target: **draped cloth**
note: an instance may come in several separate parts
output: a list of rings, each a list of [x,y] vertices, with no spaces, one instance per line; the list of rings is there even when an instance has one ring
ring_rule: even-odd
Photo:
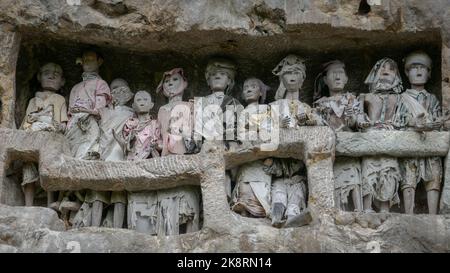
[[[180,225],[186,225],[186,232],[193,232],[199,230],[200,210],[200,195],[198,187],[190,186],[182,186],[170,189],[157,191],[158,209],[157,214],[157,233],[161,235],[176,235],[180,234]]]
[[[349,195],[352,190],[361,189],[362,185],[361,172],[361,164],[359,158],[349,158],[337,157],[335,161],[333,169],[334,173],[335,193],[335,198],[337,202],[337,206],[343,209],[347,208],[348,204],[348,199]],[[362,195],[358,198],[360,198],[362,203]]]
[[[127,150],[127,154],[126,159],[131,161],[142,160],[152,157],[152,151],[161,140],[161,134],[159,122],[151,117],[147,120],[140,121],[137,117],[132,117],[127,120],[122,130],[122,136],[129,142],[131,150]],[[155,235],[157,234],[159,225],[158,220],[158,213],[159,207],[157,191],[147,191],[143,192],[128,192],[128,227],[136,230],[140,232]]]
[[[236,130],[235,124],[239,115],[241,103],[238,100],[221,92],[215,92],[196,101],[194,118],[195,122],[194,126],[196,135],[204,137],[206,140],[221,139],[226,139],[227,134],[234,137]]]
[[[348,92],[330,97],[322,97],[315,102],[316,107],[325,123],[336,132],[349,131],[351,132],[356,129],[358,120],[361,121],[368,121],[368,117],[363,112],[360,102],[355,95]],[[337,157],[334,164],[335,198],[337,206],[344,210],[348,209],[348,199],[350,192],[362,188],[361,171],[361,164],[359,159],[349,158]],[[352,109],[352,115],[347,115],[346,108]],[[362,194],[359,197],[362,205]]]
[[[65,135],[68,140],[73,158],[84,159],[88,160],[100,158],[100,145],[99,145],[101,133],[99,123],[97,117],[85,112],[78,112],[72,111],[76,108],[99,111],[103,108],[111,103],[112,99],[110,90],[108,84],[95,72],[86,72],[82,74],[83,81],[75,85],[70,92],[69,103],[69,120],[67,126]],[[96,201],[100,201],[106,204],[110,203],[110,192],[104,192],[88,190],[84,198],[84,202],[89,203]],[[88,203],[82,208],[77,215],[75,225],[78,226],[88,223],[88,219],[91,212]]]
[[[100,155],[99,147],[100,133],[99,125],[96,118],[88,113],[73,113],[70,111],[74,108],[82,108],[90,110],[99,110],[105,106],[99,103],[99,97],[104,96],[107,105],[111,100],[110,90],[107,83],[94,73],[83,73],[83,81],[74,86],[70,94],[69,105],[69,121],[67,125],[66,136],[69,141],[72,154],[75,158],[86,159]]]
[[[328,126],[332,128],[335,132],[348,131],[352,131],[356,129],[358,120],[363,121],[367,121],[368,117],[364,113],[360,102],[354,94],[348,92],[342,94],[331,97],[323,97],[317,100],[314,104],[316,108],[324,123]],[[352,109],[352,115],[347,115],[345,111],[346,108]]]
[[[102,108],[100,111],[101,118],[99,122],[100,126],[100,159],[106,161],[121,161],[125,160],[125,156],[121,146],[115,139],[112,132],[113,130],[117,133],[121,132],[126,121],[134,115],[133,109],[127,106],[119,105],[114,106],[110,105],[109,107]],[[109,194],[104,193],[104,197],[109,196],[108,202],[113,204],[118,203],[127,204],[127,195],[125,191],[114,191]]]
[[[403,85],[400,73],[397,66],[396,62],[391,59],[387,58],[383,58],[376,63],[367,77],[364,83],[369,86],[370,93],[384,93],[391,92],[397,94],[402,93],[403,89]],[[381,69],[388,63],[395,67],[392,69],[396,70],[394,79],[392,83],[388,83],[380,80],[381,74]]]
[[[307,208],[306,181],[306,177],[298,175],[294,175],[293,177],[289,177],[275,178],[272,185],[272,205],[276,203],[281,203],[286,207],[285,216],[286,218],[298,215]]]
[[[105,161],[121,161],[125,160],[125,156],[121,146],[115,139],[112,132],[113,130],[117,133],[121,132],[127,120],[133,117],[134,113],[133,109],[127,106],[118,105],[113,107],[103,108],[101,112],[100,129],[101,132],[100,137],[100,143],[101,151],[100,158]]]
[[[394,130],[393,123],[395,119],[395,107],[398,105],[399,95],[403,90],[403,86],[400,74],[398,70],[397,65],[392,59],[384,58],[376,63],[365,82],[369,87],[370,94],[365,96],[381,101],[381,105],[376,104],[371,106],[372,108],[380,107],[380,117],[371,117],[373,126],[365,131],[390,130]],[[370,156],[362,158],[361,166],[362,172],[362,195],[365,196],[371,194],[373,200],[381,202],[389,202],[389,207],[400,202],[398,194],[399,185],[403,180],[398,159],[393,157],[383,156]],[[391,83],[380,80],[382,67],[388,62],[396,72],[394,79]],[[396,102],[393,110],[389,102],[391,98],[391,101],[394,95]]]
[[[262,159],[241,165],[237,174],[237,179],[235,188],[232,194],[232,210],[239,212],[239,210],[244,209],[255,217],[270,217],[271,191],[271,183],[272,179],[271,174],[268,174],[264,169],[264,165]]]
[[[59,131],[57,125],[68,121],[66,103],[64,97],[58,94],[48,91],[43,91],[41,92],[36,92],[35,97],[31,99],[27,107],[25,117],[21,125],[20,129],[33,132],[36,131],[46,131],[55,132]],[[39,179],[39,174],[37,166],[35,163],[28,162],[23,165],[23,173],[22,186],[31,183],[37,182]]]
[[[25,117],[20,128],[27,131],[57,131],[54,123],[59,124],[68,120],[66,103],[64,97],[58,94],[48,91],[44,91],[42,92],[36,92],[35,97],[31,99],[27,107]],[[29,119],[34,115],[39,115],[36,122]]]
[[[389,202],[389,205],[392,206],[399,203],[400,201],[398,194],[399,186],[402,180],[402,175],[400,171],[400,167],[397,159],[383,156],[379,156],[375,157],[366,157],[362,159],[362,170],[363,184],[368,185],[368,188],[363,188],[363,192],[365,189],[364,195],[369,193],[372,194],[373,199],[382,202]]]
[[[158,226],[157,221],[158,209],[157,194],[155,190],[151,192],[143,192],[129,193],[128,196],[128,228],[135,230],[142,233],[146,233],[152,235],[156,235]]]
[[[179,101],[174,103],[170,103],[160,107],[158,114],[158,120],[161,126],[161,131],[163,147],[161,155],[163,156],[173,154],[185,154],[187,151],[185,141],[193,138],[193,103],[183,101]]]
[[[425,90],[419,91],[418,90],[408,89],[401,96],[399,104],[396,113],[395,120],[400,126],[406,130],[414,129],[410,126],[410,123],[415,121],[418,116],[423,115],[424,122],[432,122],[438,120],[442,115],[440,104],[435,95],[429,93]],[[440,190],[440,181],[442,178],[442,161],[440,157],[428,157],[426,158],[409,158],[402,161],[402,168],[404,172],[409,177],[403,183],[402,188],[406,188],[410,187],[415,188],[417,184],[421,181],[427,182],[434,181],[433,186],[427,185],[427,190]],[[408,173],[414,173],[411,175]]]
[[[281,120],[287,117],[291,118],[287,128],[298,128],[303,125],[297,123],[297,115],[305,114],[309,120],[316,120],[318,125],[322,125],[323,122],[319,115],[313,112],[309,105],[298,100],[284,99],[279,99],[269,104],[271,107],[271,112],[272,118],[279,118],[281,124]],[[276,109],[274,106],[277,106],[277,111]]]
[[[126,121],[122,131],[124,139],[129,139],[131,146],[131,151],[129,151],[127,156],[127,160],[140,160],[150,158],[152,154],[152,152],[161,141],[161,133],[160,126],[159,122],[151,117],[147,120],[141,121],[136,117],[132,117]]]
[[[191,232],[199,230],[200,206],[200,195],[197,187],[191,186],[183,186],[170,189],[156,191],[157,195],[157,233],[164,235],[179,235],[181,225],[186,225],[186,232]],[[177,154],[182,155],[187,152],[185,141],[193,138],[193,122],[194,114],[193,103],[189,102],[179,101],[172,103],[168,103],[160,108],[158,114],[158,120],[161,125],[162,144],[163,144],[162,156],[168,156]]]
[[[276,203],[281,203],[286,209],[283,218],[289,218],[298,215],[307,208],[307,180],[305,176],[299,174],[299,171],[304,167],[303,163],[297,160],[274,158],[273,163],[270,167],[265,167],[264,170],[274,176],[271,189],[271,207],[273,208]]]

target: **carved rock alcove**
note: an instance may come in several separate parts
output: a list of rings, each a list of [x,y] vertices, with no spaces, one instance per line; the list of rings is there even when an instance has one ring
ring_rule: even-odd
[[[314,78],[322,69],[322,64],[333,59],[345,61],[350,76],[349,89],[357,94],[367,92],[363,82],[374,63],[382,57],[392,57],[402,68],[402,59],[412,50],[425,49],[434,62],[432,77],[427,88],[441,99],[445,109],[449,104],[450,49],[447,16],[442,1],[382,1],[387,5],[371,6],[370,13],[358,14],[360,1],[214,1],[198,0],[166,5],[166,1],[152,1],[151,5],[137,1],[125,1],[119,10],[111,10],[108,5],[93,5],[91,1],[51,1],[36,1],[28,8],[29,1],[0,5],[1,26],[0,31],[0,82],[2,118],[0,136],[0,204],[0,240],[0,252],[70,252],[74,242],[81,252],[257,252],[371,252],[373,246],[383,252],[448,252],[450,243],[448,203],[441,215],[365,214],[342,212],[334,208],[332,175],[334,156],[359,157],[370,155],[413,156],[446,156],[444,193],[450,194],[448,156],[450,139],[448,132],[428,133],[424,137],[414,132],[364,133],[340,133],[336,136],[326,127],[303,128],[297,131],[281,131],[279,148],[275,151],[262,151],[259,145],[244,143],[225,152],[216,145],[196,155],[170,157],[133,163],[127,162],[89,162],[70,158],[64,137],[48,133],[26,133],[15,129],[20,125],[28,101],[37,89],[35,75],[38,67],[48,60],[62,64],[68,82],[62,94],[67,97],[71,88],[79,79],[81,71],[74,61],[84,47],[94,45],[105,55],[105,64],[99,73],[109,82],[118,76],[128,80],[133,90],[148,89],[153,94],[162,72],[174,67],[184,67],[190,82],[186,98],[208,94],[204,78],[204,68],[209,57],[219,55],[232,58],[240,67],[233,96],[239,97],[243,80],[251,76],[258,76],[275,91],[279,82],[270,71],[287,53],[295,53],[307,59],[307,72],[303,100],[311,105]],[[198,232],[176,236],[150,236],[125,229],[85,228],[67,231],[51,209],[17,207],[20,188],[16,181],[8,181],[8,169],[17,159],[38,162],[42,185],[45,189],[148,190],[194,184],[202,189],[204,220],[202,229]],[[243,163],[270,156],[295,158],[304,161],[307,167],[309,199],[313,222],[309,225],[297,228],[276,229],[261,221],[242,217],[230,212],[224,185],[226,170]],[[165,102],[163,96],[156,96],[156,108]],[[268,98],[273,101],[273,91]]]
[[[15,83],[17,94],[10,94],[15,100],[14,118],[16,127],[20,126],[24,116],[27,104],[39,87],[36,77],[39,67],[47,62],[54,62],[62,65],[66,81],[61,93],[68,100],[71,88],[81,80],[81,66],[76,64],[76,60],[86,48],[95,48],[105,57],[99,73],[109,84],[115,78],[123,78],[129,83],[132,91],[148,90],[156,101],[152,114],[156,115],[158,107],[166,103],[166,99],[163,95],[154,93],[164,71],[177,67],[183,67],[189,83],[184,95],[185,99],[191,99],[209,94],[204,75],[207,62],[212,57],[216,56],[228,58],[237,64],[238,69],[232,94],[236,98],[241,99],[243,81],[250,77],[257,77],[272,88],[267,97],[267,102],[272,102],[279,82],[271,72],[274,67],[286,54],[293,53],[306,59],[306,78],[300,98],[312,106],[314,83],[315,78],[322,70],[322,64],[338,58],[345,63],[349,79],[346,89],[356,94],[368,92],[364,81],[376,61],[384,57],[389,57],[395,60],[403,72],[403,58],[412,51],[424,48],[433,60],[433,72],[427,87],[430,92],[442,99],[441,72],[441,37],[438,31],[396,34],[381,32],[370,33],[356,30],[336,30],[332,28],[325,28],[320,32],[307,28],[300,33],[290,32],[280,36],[255,37],[230,33],[216,32],[200,33],[193,31],[168,38],[156,44],[142,39],[139,44],[125,46],[100,43],[93,43],[94,38],[83,37],[84,42],[67,40],[55,34],[23,32],[18,53]],[[403,83],[408,82],[402,71]],[[182,39],[187,43],[178,43]],[[201,39],[206,35],[209,39]]]

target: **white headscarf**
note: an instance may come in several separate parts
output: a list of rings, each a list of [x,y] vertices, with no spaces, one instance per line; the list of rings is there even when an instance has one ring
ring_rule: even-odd
[[[275,100],[283,99],[285,96],[286,92],[286,88],[284,85],[281,77],[287,72],[291,72],[296,71],[301,72],[302,75],[305,80],[306,76],[306,67],[304,63],[305,61],[301,58],[296,55],[291,54],[285,57],[272,71],[272,73],[280,78],[280,84],[276,92],[275,96]]]
[[[376,63],[369,74],[364,83],[369,86],[369,93],[382,93],[391,92],[398,94],[402,93],[403,89],[402,81],[398,67],[395,61],[389,58],[383,58]],[[390,63],[394,68],[396,72],[396,76],[392,84],[384,83],[380,82],[380,75],[381,69],[386,63]]]

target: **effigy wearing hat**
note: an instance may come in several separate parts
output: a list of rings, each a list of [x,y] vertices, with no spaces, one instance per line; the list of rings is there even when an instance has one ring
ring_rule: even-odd
[[[405,67],[406,70],[409,70],[411,66],[415,64],[419,64],[423,65],[429,69],[431,70],[432,65],[432,61],[430,57],[425,52],[421,51],[415,51],[410,54],[404,59]]]

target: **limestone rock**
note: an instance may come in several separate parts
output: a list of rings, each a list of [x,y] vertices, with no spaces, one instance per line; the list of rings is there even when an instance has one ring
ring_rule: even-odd
[[[278,150],[262,149],[260,143],[246,143],[226,149],[205,145],[201,154],[149,160],[132,164],[128,162],[86,162],[68,157],[68,147],[63,137],[48,133],[26,133],[15,129],[21,118],[21,108],[33,90],[19,89],[21,82],[30,82],[34,76],[36,63],[17,62],[19,53],[34,55],[32,40],[43,44],[48,38],[60,42],[58,48],[69,49],[62,55],[74,57],[80,44],[96,45],[105,49],[144,54],[167,53],[160,60],[176,53],[174,59],[195,68],[190,75],[203,74],[196,68],[208,55],[223,54],[236,58],[243,75],[257,74],[266,75],[265,67],[273,67],[280,55],[293,50],[308,54],[311,59],[322,59],[339,48],[357,52],[354,63],[363,63],[353,69],[355,82],[365,75],[362,67],[373,61],[365,54],[389,46],[387,50],[403,54],[404,46],[426,41],[442,50],[433,57],[441,61],[441,73],[433,73],[435,94],[442,92],[443,108],[448,108],[450,101],[450,13],[448,0],[389,0],[375,1],[366,12],[359,12],[359,1],[352,0],[296,1],[267,0],[247,1],[198,0],[194,1],[154,0],[24,0],[20,1],[0,1],[0,93],[1,125],[0,134],[0,203],[14,205],[21,203],[20,182],[9,178],[6,170],[19,158],[39,162],[42,186],[47,189],[146,190],[190,184],[201,186],[204,206],[204,226],[199,232],[175,236],[154,237],[124,229],[84,228],[65,231],[63,223],[51,209],[36,207],[27,208],[0,205],[0,252],[299,252],[450,252],[450,219],[448,215],[365,214],[336,212],[333,195],[333,160],[335,156],[354,156],[385,154],[396,156],[449,156],[449,132],[418,134],[414,132],[381,132],[353,134],[340,133],[336,136],[330,129],[323,127],[304,128],[295,132],[281,130]],[[304,161],[308,168],[310,217],[305,218],[305,226],[275,229],[265,220],[244,218],[230,211],[223,185],[226,171],[246,162],[271,156],[293,157]],[[450,212],[450,169],[447,157],[444,191],[441,203],[441,213]],[[202,83],[193,82],[191,96],[204,92]],[[28,69],[20,77],[16,75],[16,62]],[[161,63],[149,58],[150,70],[157,70]],[[305,89],[312,90],[314,78],[308,74]],[[363,83],[353,84],[352,89],[365,92]],[[157,77],[144,71],[143,78]],[[130,62],[144,57],[140,56],[124,60]],[[73,68],[74,58],[66,61]],[[314,72],[316,64],[308,63]],[[39,56],[48,57],[44,51]]]

